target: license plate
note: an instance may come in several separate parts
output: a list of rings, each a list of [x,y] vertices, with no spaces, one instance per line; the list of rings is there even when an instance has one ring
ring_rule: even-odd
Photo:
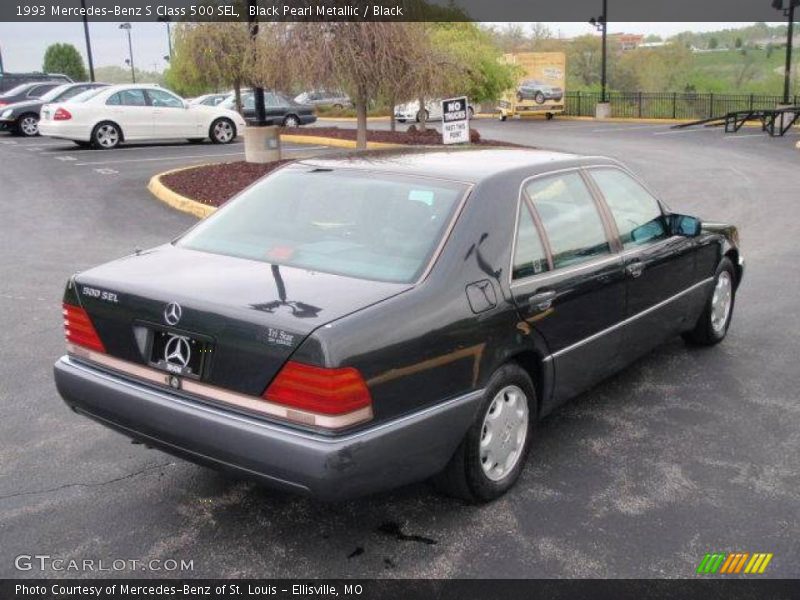
[[[199,340],[187,334],[160,330],[153,330],[152,335],[152,341],[150,353],[150,365],[177,375],[198,378],[202,375],[204,366],[210,354],[211,346],[210,342]]]

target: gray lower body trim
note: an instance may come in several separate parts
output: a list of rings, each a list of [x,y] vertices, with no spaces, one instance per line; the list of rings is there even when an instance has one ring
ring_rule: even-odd
[[[232,471],[276,487],[329,500],[339,500],[362,495],[425,479],[443,469],[471,424],[482,396],[482,389],[407,416],[347,435],[330,437],[303,432],[183,399],[144,384],[139,384],[94,368],[65,356],[55,363],[54,371],[57,390],[72,409],[124,434],[181,457],[203,464]]]

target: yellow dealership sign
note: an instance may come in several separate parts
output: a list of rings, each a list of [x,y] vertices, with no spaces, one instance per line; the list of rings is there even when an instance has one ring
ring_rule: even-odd
[[[518,67],[518,80],[515,88],[505,93],[499,107],[502,119],[517,114],[545,114],[549,117],[565,110],[566,58],[564,52],[529,52],[505,54],[503,60]]]

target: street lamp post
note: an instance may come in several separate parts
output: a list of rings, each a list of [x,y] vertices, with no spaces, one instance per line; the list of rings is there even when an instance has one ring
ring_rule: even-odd
[[[168,61],[171,62],[173,52],[172,48],[171,33],[170,24],[171,18],[167,16],[162,17],[158,17],[157,20],[166,24],[167,31],[168,47]]]
[[[95,79],[92,50],[91,47],[88,23],[88,18],[86,15],[86,5],[85,0],[81,0],[81,4],[83,11],[83,18],[82,16],[85,39],[90,78],[93,83]]]
[[[784,81],[783,104],[789,105],[790,89],[791,63],[793,44],[793,33],[794,13],[795,7],[800,6],[800,0],[773,0],[772,7],[777,10],[781,10],[788,20],[787,43],[785,64]],[[784,9],[784,3],[789,5]]]
[[[601,52],[601,102],[606,103],[607,63],[607,0],[602,0],[602,14],[597,18],[592,17],[589,21],[602,35]]]
[[[129,53],[129,62],[131,70],[132,83],[136,83],[135,76],[135,71],[132,48],[131,31],[131,23],[123,23],[119,25],[119,29],[126,30],[128,39]]]

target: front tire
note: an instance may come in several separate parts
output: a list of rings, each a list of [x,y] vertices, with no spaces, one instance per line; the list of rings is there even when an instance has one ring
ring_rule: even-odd
[[[38,122],[39,124],[39,117],[35,114],[24,114],[18,118],[15,128],[17,133],[25,137],[34,137],[39,135]]]
[[[539,91],[535,93],[534,99],[537,104],[542,104],[545,102],[545,98],[544,94],[540,91]]]
[[[714,285],[703,312],[692,330],[683,334],[684,339],[692,345],[712,346],[722,341],[726,336],[732,317],[735,300],[736,280],[735,272],[732,262],[724,256],[717,269],[714,279]]]
[[[101,122],[95,126],[92,133],[91,140],[92,146],[97,149],[102,149],[106,150],[116,148],[122,139],[122,132],[118,125],[112,122]]]
[[[226,144],[230,143],[235,139],[237,134],[235,124],[230,119],[224,118],[218,118],[210,126],[209,136],[213,144]]]
[[[283,121],[283,126],[287,128],[295,128],[300,126],[300,122],[298,117],[294,115],[287,115]]]
[[[537,404],[534,386],[528,373],[515,363],[510,363],[503,366],[492,375],[484,391],[483,400],[472,425],[445,469],[435,480],[438,487],[444,492],[472,503],[481,503],[493,500],[505,494],[516,482],[521,472],[533,438],[537,416]]]

